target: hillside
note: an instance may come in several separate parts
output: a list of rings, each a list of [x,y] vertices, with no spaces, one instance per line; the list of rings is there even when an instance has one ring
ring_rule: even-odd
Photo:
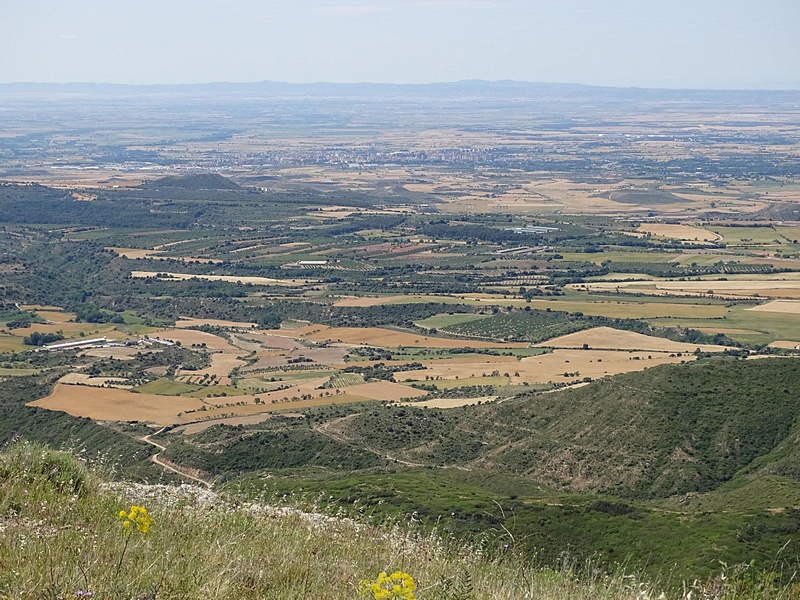
[[[722,562],[734,564],[756,560],[761,568],[799,558],[794,543],[800,540],[800,518],[792,507],[800,501],[796,447],[800,359],[747,360],[723,359],[657,368],[601,380],[588,386],[555,393],[523,395],[505,402],[448,410],[429,410],[408,406],[332,407],[309,412],[305,418],[274,418],[254,426],[215,426],[195,435],[170,434],[161,437],[170,445],[163,455],[175,463],[200,470],[231,488],[256,494],[323,497],[330,506],[349,510],[355,503],[377,518],[414,518],[442,527],[464,540],[505,528],[520,538],[529,552],[552,564],[566,547],[581,559],[594,559],[609,568],[622,559],[656,577],[667,568],[680,580],[711,576]]]
[[[504,472],[569,492],[612,493],[623,497],[652,499],[713,490],[745,470],[798,478],[797,453],[790,441],[800,415],[800,360],[788,358],[752,361],[725,359],[653,368],[643,372],[605,378],[588,386],[555,393],[522,395],[500,403],[449,411],[418,409],[412,406],[380,406],[348,414],[337,408],[306,419],[273,420],[259,428],[245,430],[217,427],[197,436],[176,438],[167,455],[214,474],[273,468],[312,466],[358,469],[393,461],[409,464]],[[372,456],[366,463],[359,456]]]
[[[791,477],[798,476],[796,450],[785,446],[795,432],[800,411],[800,361],[792,358],[761,361],[720,360],[652,369],[644,372],[609,378],[587,387],[539,397],[521,397],[483,411],[486,417],[494,420],[493,435],[485,440],[494,450],[477,459],[483,466],[504,468],[569,490],[613,492],[628,496],[656,498],[712,490],[748,468]]]
[[[254,599],[323,598],[332,600],[389,598],[380,591],[380,571],[403,573],[399,598],[425,600],[507,600],[525,598],[548,600],[643,600],[668,597],[632,573],[603,576],[593,568],[564,556],[556,569],[542,567],[522,556],[514,536],[476,546],[467,546],[432,533],[425,534],[407,525],[373,527],[308,510],[250,502],[186,485],[178,487],[104,483],[70,455],[23,443],[6,448],[0,455],[0,512],[3,534],[0,538],[0,595],[4,598],[67,598]],[[782,600],[794,597],[791,589],[753,571],[731,569],[721,578],[690,584],[670,598],[741,598]]]

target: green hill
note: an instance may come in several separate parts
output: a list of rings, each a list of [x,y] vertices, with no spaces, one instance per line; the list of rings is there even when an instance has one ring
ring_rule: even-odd
[[[339,437],[409,462],[504,472],[522,476],[564,491],[609,493],[632,498],[664,498],[679,494],[710,491],[740,474],[766,473],[800,479],[800,459],[793,443],[800,410],[800,359],[777,358],[754,361],[724,359],[653,368],[646,371],[606,378],[586,387],[554,393],[522,395],[501,403],[450,411],[431,411],[409,407],[375,408],[325,426]]]
[[[242,503],[240,498],[222,496],[197,488],[103,483],[70,455],[29,444],[15,444],[0,453],[0,565],[0,598],[59,598],[283,600],[289,598],[323,598],[331,600],[398,598],[409,600],[509,600],[528,597],[543,600],[639,600],[664,597],[657,588],[629,572],[607,575],[565,554],[554,569],[540,565],[520,553],[517,541],[509,535],[502,544],[471,546],[405,525],[369,526],[315,512],[261,503]],[[675,598],[692,597],[763,600],[789,600],[797,590],[775,581],[775,575],[744,568],[731,569],[722,577],[688,584]],[[383,595],[380,572],[398,573],[402,594]]]
[[[530,551],[551,562],[566,548],[582,558],[594,557],[608,567],[621,560],[644,567],[652,577],[670,568],[679,579],[706,576],[718,570],[720,560],[730,564],[755,561],[764,569],[775,560],[800,560],[800,515],[793,507],[800,503],[800,482],[796,479],[797,451],[794,444],[800,407],[800,359],[777,358],[765,360],[720,359],[662,367],[601,380],[585,387],[556,393],[524,395],[501,403],[443,411],[401,406],[336,407],[308,413],[305,419],[273,419],[252,427],[214,427],[194,436],[172,435],[165,456],[174,462],[227,477],[233,487],[244,484],[255,493],[316,494],[337,507],[352,507],[354,502],[379,518],[412,516],[466,537],[488,532],[513,531]]]

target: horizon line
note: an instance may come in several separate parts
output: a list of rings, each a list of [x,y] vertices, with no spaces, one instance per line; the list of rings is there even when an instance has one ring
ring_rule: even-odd
[[[653,87],[638,85],[619,85],[589,84],[577,82],[535,81],[509,79],[491,79],[470,78],[457,80],[424,82],[350,81],[345,82],[325,81],[296,82],[276,80],[227,81],[223,80],[198,82],[142,83],[128,83],[101,81],[75,81],[61,82],[27,81],[0,82],[0,88],[16,86],[98,86],[134,88],[141,87],[157,88],[215,86],[241,86],[270,84],[303,87],[320,86],[383,86],[417,88],[422,87],[467,84],[484,84],[492,86],[507,84],[539,86],[560,86],[616,90],[669,91],[675,92],[684,91],[741,92],[800,92],[800,83],[793,87],[695,87],[689,86],[667,87]]]

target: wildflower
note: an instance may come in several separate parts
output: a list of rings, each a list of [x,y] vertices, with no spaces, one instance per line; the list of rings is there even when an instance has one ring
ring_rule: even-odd
[[[412,577],[407,573],[400,571],[395,571],[390,575],[385,572],[381,572],[375,581],[367,580],[361,581],[359,585],[359,591],[363,598],[371,598],[374,600],[415,600],[414,592],[416,591],[417,587]]]
[[[129,512],[122,510],[116,515],[122,520],[123,535],[124,537],[124,545],[118,561],[115,573],[118,574],[121,568],[124,556],[126,552],[134,530],[133,525],[144,537],[149,533],[154,520],[149,514],[146,508],[142,506],[132,505]]]
[[[142,506],[133,505],[130,511],[126,513],[124,510],[118,513],[118,517],[124,521],[122,525],[124,530],[130,530],[131,524],[134,524],[138,530],[144,535],[148,534],[151,526],[154,522],[154,520],[149,514],[146,508]]]

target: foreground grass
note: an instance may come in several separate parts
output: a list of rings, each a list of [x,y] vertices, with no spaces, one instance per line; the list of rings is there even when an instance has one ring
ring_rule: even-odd
[[[515,549],[513,542],[496,556],[488,555],[481,547],[458,544],[434,534],[422,535],[407,527],[376,528],[318,514],[229,501],[194,487],[101,485],[72,456],[27,444],[17,444],[0,454],[0,598],[27,599],[107,598],[120,599],[357,599],[359,580],[375,579],[380,571],[404,571],[417,581],[416,599],[644,600],[653,598],[762,599],[799,598],[798,590],[773,584],[772,575],[757,575],[746,569],[732,569],[728,579],[719,578],[669,596],[663,595],[631,576],[607,576],[589,566],[578,566],[565,559],[558,568],[533,568]],[[146,506],[154,521],[148,533],[123,525],[119,511],[130,511],[132,504]]]

